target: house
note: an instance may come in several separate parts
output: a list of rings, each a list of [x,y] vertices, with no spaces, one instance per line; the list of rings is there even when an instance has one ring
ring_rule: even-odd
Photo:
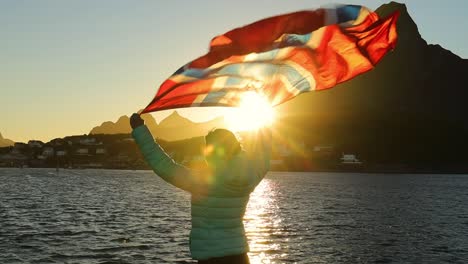
[[[60,138],[57,138],[52,140],[51,139],[50,144],[53,146],[61,146],[66,144],[66,141],[64,139]]]
[[[345,154],[343,153],[341,158],[340,159],[342,164],[361,164],[362,162],[357,159],[356,155],[352,154]]]
[[[22,142],[15,142],[14,147],[15,148],[25,149],[27,146],[27,144]]]
[[[72,136],[70,137],[66,137],[66,139],[65,139],[68,143],[70,145],[74,145],[79,144],[81,139],[83,139],[84,136]]]
[[[87,148],[78,148],[75,153],[79,155],[87,155],[89,153],[89,149]]]
[[[57,152],[56,150],[56,155],[60,157],[66,156],[67,155],[67,151],[65,150],[58,150]]]
[[[314,146],[313,151],[316,152],[332,152],[334,149],[334,147],[329,145],[316,145],[318,146]]]
[[[37,140],[29,140],[28,143],[27,143],[30,148],[42,148],[44,145],[45,144],[41,141]]]
[[[92,145],[96,144],[96,139],[94,138],[81,138],[79,141],[80,144],[85,145]]]
[[[107,153],[107,150],[104,148],[98,147],[100,148],[96,148],[96,154],[102,155]]]
[[[55,155],[54,154],[55,152],[53,147],[44,147],[42,151],[42,155],[47,157],[51,157]]]
[[[20,154],[26,150],[28,145],[25,143],[20,142],[16,142],[13,147],[12,151],[10,152],[13,154]]]
[[[21,166],[25,164],[28,159],[28,158],[26,155],[13,153],[8,153],[6,154],[1,154],[0,157],[0,164],[3,166]]]

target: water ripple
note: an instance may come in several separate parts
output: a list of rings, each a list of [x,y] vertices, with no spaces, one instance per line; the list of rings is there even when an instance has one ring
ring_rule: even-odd
[[[278,173],[269,174],[251,196],[244,221],[251,251],[249,255],[252,263],[468,263],[468,177],[464,175],[386,175],[318,173]],[[190,228],[190,208],[189,195],[170,186],[148,171],[88,170],[63,170],[57,175],[54,169],[0,169],[0,263],[195,263],[190,259],[188,240]]]

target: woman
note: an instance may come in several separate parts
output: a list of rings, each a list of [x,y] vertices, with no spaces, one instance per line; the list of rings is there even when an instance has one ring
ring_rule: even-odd
[[[206,145],[204,153],[209,170],[204,172],[192,170],[177,163],[169,157],[154,139],[144,122],[138,114],[133,114],[130,120],[132,135],[140,149],[145,159],[156,174],[169,183],[191,194],[191,204],[192,228],[190,234],[190,251],[193,259],[197,259],[199,263],[250,263],[247,254],[249,249],[242,220],[246,209],[250,194],[261,181],[269,169],[271,146],[271,130],[265,127],[256,132],[257,136],[251,151],[248,153],[243,150],[239,142],[231,131],[223,129],[216,129],[205,136]]]

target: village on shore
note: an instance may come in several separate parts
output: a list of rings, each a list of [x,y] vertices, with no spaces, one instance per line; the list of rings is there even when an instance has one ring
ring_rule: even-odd
[[[0,167],[62,168],[75,169],[93,168],[98,169],[150,169],[146,163],[137,146],[130,134],[117,134],[111,135],[101,134],[91,135],[70,136],[63,138],[57,138],[45,143],[38,140],[30,140],[26,143],[17,142],[12,146],[0,148]],[[271,170],[309,171],[318,170],[359,169],[363,167],[363,163],[353,154],[338,153],[333,146],[315,146],[308,148],[302,143],[297,146],[277,143],[273,145],[271,164]],[[201,167],[205,164],[202,147],[204,146],[204,137],[195,137],[189,139],[174,141],[169,141],[158,139],[158,142],[174,160],[189,167]]]

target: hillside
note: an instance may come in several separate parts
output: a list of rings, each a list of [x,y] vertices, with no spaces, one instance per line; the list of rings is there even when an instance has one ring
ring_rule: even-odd
[[[392,163],[428,166],[445,166],[461,164],[468,159],[466,138],[468,129],[468,107],[464,102],[468,95],[467,85],[468,79],[468,61],[457,56],[439,45],[429,45],[421,36],[415,23],[408,12],[405,5],[393,2],[376,9],[380,16],[385,16],[396,10],[400,10],[401,15],[397,24],[399,37],[396,49],[385,57],[374,70],[329,90],[304,94],[279,107],[282,113],[281,132],[299,140],[303,140],[310,145],[328,143],[336,146],[343,151],[355,152],[367,161],[375,163]]]
[[[1,133],[0,134],[0,147],[6,147],[14,145],[14,141],[4,138],[3,137]]]

